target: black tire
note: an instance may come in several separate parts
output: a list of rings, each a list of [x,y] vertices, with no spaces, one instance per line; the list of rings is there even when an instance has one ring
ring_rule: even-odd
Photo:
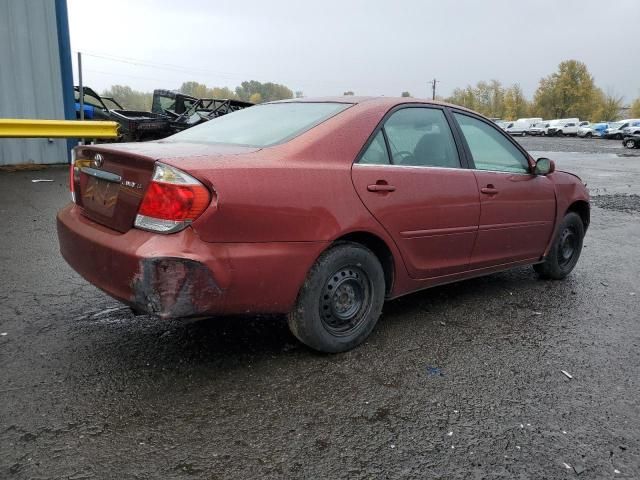
[[[563,137],[564,135],[565,134],[561,131],[557,131],[555,134],[556,136]]]
[[[615,135],[615,139],[620,140],[624,139],[623,138],[622,134],[619,133]]]
[[[525,137],[527,134],[526,130],[525,132],[524,130],[521,135],[523,137]]]
[[[584,225],[581,218],[577,213],[570,212],[565,215],[549,253],[544,262],[534,265],[533,268],[541,278],[559,280],[565,278],[573,269],[577,263],[583,246],[584,230]]]
[[[629,149],[632,149],[637,147],[636,142],[634,139],[629,139],[624,141],[624,146]]]
[[[375,255],[367,248],[359,244],[350,242],[338,244],[323,253],[311,269],[299,293],[295,308],[288,316],[288,323],[291,331],[301,342],[314,349],[322,352],[335,353],[347,351],[362,343],[369,335],[375,326],[380,316],[385,296],[385,281],[383,268]]]
[[[542,136],[546,136],[546,134],[543,130],[540,134]]]
[[[587,132],[585,136],[588,138],[592,138],[593,134],[591,132]]]

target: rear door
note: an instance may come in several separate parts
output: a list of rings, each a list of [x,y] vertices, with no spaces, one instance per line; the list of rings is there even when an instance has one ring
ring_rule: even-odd
[[[372,138],[352,170],[354,185],[363,203],[393,238],[401,253],[410,276],[414,278],[430,278],[467,270],[477,231],[480,211],[478,190],[474,174],[461,163],[461,144],[456,144],[445,111],[440,108],[411,106],[399,109],[390,114]]]
[[[471,259],[471,268],[480,268],[541,257],[552,234],[556,209],[555,189],[551,180],[544,176],[531,174],[527,155],[488,121],[460,112],[454,112],[454,116],[460,128],[474,166],[474,172],[480,192],[480,203],[481,211],[477,241]]]

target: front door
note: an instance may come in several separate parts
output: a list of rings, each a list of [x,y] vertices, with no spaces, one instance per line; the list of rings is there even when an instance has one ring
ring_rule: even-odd
[[[352,176],[355,187],[364,204],[392,237],[400,251],[410,276],[417,279],[431,278],[467,270],[476,237],[480,212],[476,180],[472,171],[462,167],[457,147],[444,111],[440,108],[406,107],[393,113],[374,137],[352,170]]]
[[[454,117],[458,123],[468,146],[475,168],[474,172],[480,193],[480,201],[481,211],[478,235],[471,259],[471,268],[475,269],[541,257],[552,234],[555,218],[556,207],[555,190],[552,182],[545,176],[531,174],[527,156],[495,127],[480,119],[461,113],[455,112]]]

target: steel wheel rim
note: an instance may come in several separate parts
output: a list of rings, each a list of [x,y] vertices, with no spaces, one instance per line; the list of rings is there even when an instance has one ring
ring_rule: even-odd
[[[367,274],[360,268],[353,266],[346,266],[337,270],[325,283],[320,296],[320,315],[323,325],[328,332],[335,336],[344,336],[349,335],[358,329],[365,320],[371,307],[372,284]]]
[[[565,267],[571,263],[578,249],[578,236],[573,228],[567,227],[562,232],[558,246],[558,263],[561,267]]]

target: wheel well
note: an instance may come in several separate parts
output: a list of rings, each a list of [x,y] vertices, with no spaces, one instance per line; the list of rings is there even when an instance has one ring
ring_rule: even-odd
[[[370,249],[376,256],[380,262],[384,272],[386,293],[389,294],[392,289],[394,278],[394,260],[393,255],[384,240],[377,236],[368,232],[353,232],[336,239],[333,243],[349,241],[350,242],[358,243]]]
[[[581,218],[584,226],[585,232],[590,224],[590,208],[588,202],[584,201],[577,201],[572,204],[568,207],[568,212],[574,212],[578,214]]]

